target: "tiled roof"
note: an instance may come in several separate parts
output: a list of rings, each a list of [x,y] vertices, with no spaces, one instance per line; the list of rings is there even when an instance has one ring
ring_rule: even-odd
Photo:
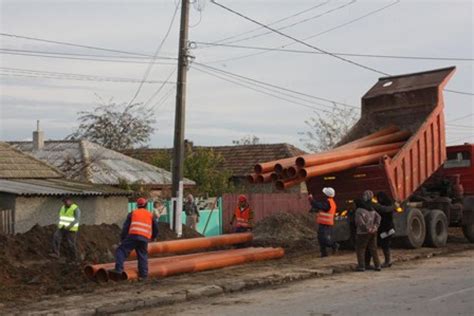
[[[86,141],[45,141],[43,149],[34,151],[32,142],[11,142],[11,144],[22,151],[27,152],[39,159],[47,162],[63,172],[69,179],[94,183],[99,184],[118,185],[121,180],[125,180],[129,183],[140,182],[144,184],[159,187],[170,186],[172,181],[171,173],[165,170],[115,151],[108,149],[94,143]],[[190,186],[195,184],[192,180],[184,179],[184,185]]]
[[[32,179],[56,178],[64,177],[61,173],[56,170],[42,161],[28,155],[16,149],[4,142],[0,142],[0,179],[17,179],[28,178]]]
[[[279,143],[277,144],[238,145],[236,146],[217,146],[213,147],[195,146],[192,148],[202,148],[211,149],[215,152],[220,154],[224,158],[224,162],[222,168],[231,172],[234,177],[244,176],[252,172],[255,164],[270,161],[302,155],[307,153],[302,150],[292,145],[285,143]],[[171,149],[154,149],[144,148],[125,151],[124,153],[138,159],[148,162],[152,162],[156,155],[165,151],[169,152]]]
[[[61,196],[65,195],[78,196],[130,196],[132,193],[109,186],[84,183],[63,179],[0,179],[0,192],[5,192],[25,196]]]

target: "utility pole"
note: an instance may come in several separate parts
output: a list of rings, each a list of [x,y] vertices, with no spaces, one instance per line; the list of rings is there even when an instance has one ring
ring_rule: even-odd
[[[181,232],[182,193],[180,190],[180,186],[182,192],[182,187],[184,163],[184,141],[185,119],[186,91],[187,70],[188,62],[188,37],[189,15],[189,0],[181,0],[181,16],[180,29],[179,50],[178,63],[177,86],[176,100],[175,119],[174,148],[173,155],[172,182],[172,196],[177,199],[175,214],[173,217],[173,229],[178,232]]]

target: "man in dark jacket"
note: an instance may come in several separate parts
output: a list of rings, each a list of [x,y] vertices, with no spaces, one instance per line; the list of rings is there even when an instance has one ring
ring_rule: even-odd
[[[137,201],[137,209],[133,211],[128,215],[123,227],[121,235],[121,243],[116,252],[116,260],[115,269],[110,271],[112,273],[121,275],[123,271],[123,265],[132,250],[135,250],[137,255],[139,276],[141,280],[146,279],[148,274],[148,241],[156,239],[158,232],[158,220],[154,214],[146,209],[147,200],[143,198],[139,198]]]
[[[334,200],[335,192],[334,188],[327,187],[322,190],[326,198],[319,200],[314,199],[311,193],[308,197],[311,207],[310,212],[314,212],[317,213],[316,217],[316,221],[318,225],[318,240],[320,248],[321,257],[328,257],[327,248],[328,247],[332,248],[334,254],[339,248],[339,244],[333,240],[333,234],[334,218],[336,211],[336,204]]]
[[[383,251],[385,261],[382,267],[386,268],[392,266],[391,259],[391,254],[390,249],[392,236],[395,234],[393,219],[393,214],[399,206],[395,202],[395,205],[384,192],[378,192],[375,198],[373,192],[367,189],[363,194],[363,200],[368,203],[370,207],[376,211],[381,217],[381,222],[380,226],[378,230],[378,236],[380,239],[380,245]],[[365,263],[368,268],[370,263],[371,258],[370,253],[367,252]]]

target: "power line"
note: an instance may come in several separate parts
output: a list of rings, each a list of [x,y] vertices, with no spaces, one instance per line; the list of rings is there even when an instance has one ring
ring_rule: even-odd
[[[318,100],[328,102],[333,104],[337,104],[348,107],[359,109],[359,107],[354,105],[349,104],[337,101],[322,97],[316,96],[290,89],[280,86],[252,78],[227,71],[207,65],[196,62],[194,64],[208,69],[229,75],[235,77],[249,81],[281,90],[299,95]]]
[[[298,21],[282,27],[276,28],[278,30],[284,30],[303,23],[319,18],[331,13],[342,9],[355,3],[356,3],[356,0],[352,0],[347,3],[341,5],[337,7],[324,12],[314,16]],[[261,37],[273,33],[272,31],[268,31],[266,32],[250,36],[237,40],[226,42],[227,44],[236,43]],[[268,27],[271,24],[267,24]]]
[[[472,114],[463,115],[465,116],[458,117],[454,119],[447,121],[447,123],[449,123],[457,121],[462,120],[469,117],[474,116],[474,113],[470,113]]]
[[[175,9],[167,30],[163,38],[155,51],[151,60],[143,76],[142,80],[139,85],[134,95],[128,104],[129,105],[131,105],[135,100],[138,96],[143,86],[144,82],[148,77],[154,64],[153,62],[158,55],[160,51],[168,37],[170,33],[176,17],[179,8],[179,4],[180,3],[176,4]]]
[[[331,1],[332,0],[326,0],[326,1],[317,5],[308,8],[291,15],[272,22],[267,25],[274,25],[300,15],[311,11],[315,9],[325,5]],[[217,40],[212,43],[220,43],[239,37],[243,35],[249,34],[259,30],[263,28],[262,27],[258,27],[251,30],[242,32],[235,35],[229,36],[225,38],[218,40]]]
[[[344,23],[340,24],[328,29],[318,33],[310,36],[303,39],[305,41],[322,35],[356,22],[370,16],[375,14],[399,3],[401,1],[397,0],[396,1],[369,12],[363,15]],[[259,52],[225,59],[224,59],[207,62],[210,63],[218,63],[225,62],[242,59],[259,55],[267,53],[265,52]],[[295,42],[293,41],[286,44],[278,46],[279,47],[274,47],[273,51],[278,51],[279,49],[287,47],[295,44]]]
[[[443,90],[451,93],[466,95],[472,95],[470,96],[474,95],[474,93],[470,92],[461,91],[448,89],[445,89]]]
[[[202,69],[194,68],[192,68],[192,69],[205,73],[209,75],[228,82],[232,83],[236,85],[241,86],[254,91],[273,97],[282,100],[298,105],[308,108],[312,110],[319,111],[327,113],[332,113],[331,111],[322,109],[306,104],[289,99],[280,96],[269,92],[258,89],[253,86],[246,84],[241,83],[231,79],[225,78],[216,74],[206,71]],[[267,88],[263,88],[266,89],[271,90]],[[280,93],[282,92],[277,92]],[[308,102],[310,101],[305,101]]]
[[[68,42],[58,41],[45,39],[34,37],[30,37],[13,34],[0,32],[0,36],[4,36],[13,38],[17,38],[43,42],[60,45],[83,48],[102,51],[112,52],[131,55],[139,56],[152,57],[148,55],[141,53],[127,51],[107,48],[100,47],[88,45],[79,44]]]
[[[154,93],[144,102],[144,106],[147,106],[161,91],[166,84],[171,78],[174,74],[175,74],[176,70],[175,68],[169,75],[166,79]]]
[[[74,57],[55,55],[40,54],[28,53],[0,52],[0,54],[5,54],[19,56],[35,57],[59,59],[84,61],[105,62],[121,63],[128,64],[147,64],[150,63],[145,61],[123,60],[119,60],[99,58],[92,58]],[[166,65],[174,65],[177,63],[165,62],[160,62],[154,61],[153,64]]]
[[[311,48],[326,54],[340,60],[358,67],[364,69],[380,74],[381,74],[386,76],[390,74],[387,73],[351,60],[340,56],[335,55],[330,52],[320,48],[314,45],[312,45],[294,37],[286,34],[278,30],[268,26],[256,20],[246,16],[245,15],[225,6],[221,4],[216,2],[215,0],[211,0],[211,2],[220,7],[247,20],[259,25],[263,27],[284,37],[291,39],[296,42],[300,43],[300,44]]]
[[[331,52],[335,55],[342,56],[377,58],[400,59],[423,60],[431,60],[454,61],[474,61],[474,58],[443,57],[421,56],[411,56],[391,55],[369,54],[350,53],[336,52]],[[213,43],[196,41],[191,43],[190,45],[197,44],[220,47],[225,47],[241,49],[247,49],[267,51],[274,51],[290,53],[307,54],[312,54],[323,55],[323,53],[316,51],[303,50],[289,49],[283,49],[267,47],[253,46],[243,45],[225,44],[215,44]]]
[[[81,53],[61,52],[45,50],[30,50],[11,48],[0,48],[0,53],[10,52],[27,53],[47,54],[54,55],[76,56],[83,57],[111,58],[126,59],[142,59],[149,60],[154,56],[147,55],[139,56],[135,56],[109,55],[85,54]],[[177,60],[177,57],[172,57],[158,56],[154,59],[173,60]]]
[[[0,73],[0,75],[5,76],[34,77],[33,78],[57,79],[72,80],[95,81],[127,82],[140,82],[140,79],[129,78],[119,77],[111,77],[94,75],[90,75],[71,73],[56,72],[42,71],[30,69],[11,68],[5,67],[0,67],[0,71],[6,72],[4,73]],[[149,80],[145,82],[147,83],[154,84],[158,83],[162,83],[166,81]],[[176,84],[171,82],[170,82],[170,84]]]

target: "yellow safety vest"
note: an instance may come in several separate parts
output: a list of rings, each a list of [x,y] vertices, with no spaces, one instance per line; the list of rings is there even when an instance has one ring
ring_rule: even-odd
[[[78,207],[78,205],[74,204],[72,204],[69,208],[65,209],[67,208],[64,206],[60,209],[59,216],[59,222],[58,226],[60,229],[63,228],[67,228],[75,219],[74,215],[75,211]],[[76,223],[74,226],[69,229],[70,230],[68,231],[77,232],[79,228],[79,223]]]

